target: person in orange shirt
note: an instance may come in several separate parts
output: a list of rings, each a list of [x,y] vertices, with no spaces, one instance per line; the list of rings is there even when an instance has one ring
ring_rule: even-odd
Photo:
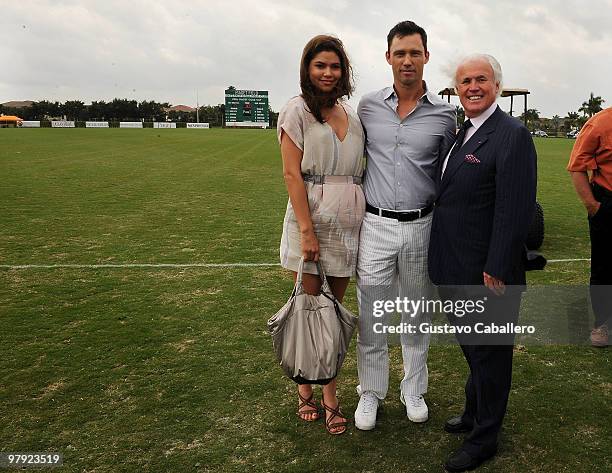
[[[596,114],[585,123],[574,145],[567,168],[570,171],[575,190],[587,209],[591,244],[591,273],[590,282],[591,302],[595,318],[595,326],[591,333],[591,342],[593,346],[600,347],[608,346],[608,330],[612,317],[612,235],[612,106]]]

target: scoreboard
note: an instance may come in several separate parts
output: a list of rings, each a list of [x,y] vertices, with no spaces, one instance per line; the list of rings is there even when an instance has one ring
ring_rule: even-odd
[[[225,126],[230,127],[255,127],[264,128],[269,126],[269,108],[268,91],[240,90],[230,88],[225,90]]]

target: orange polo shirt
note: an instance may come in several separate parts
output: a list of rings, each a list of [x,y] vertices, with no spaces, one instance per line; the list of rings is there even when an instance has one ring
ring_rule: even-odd
[[[577,172],[585,172],[588,170],[592,171],[592,175],[591,182],[594,182],[612,192],[612,107],[599,112],[589,119],[581,130],[573,148],[567,168],[568,171]]]

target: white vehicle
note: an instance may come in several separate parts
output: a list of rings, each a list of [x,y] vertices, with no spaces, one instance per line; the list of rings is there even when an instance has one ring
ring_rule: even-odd
[[[568,138],[572,138],[573,139],[577,138],[579,134],[579,130],[575,129],[576,130],[571,130],[566,133],[566,137]]]
[[[548,135],[545,131],[541,130],[536,130],[533,134],[534,136],[539,137],[548,137]]]

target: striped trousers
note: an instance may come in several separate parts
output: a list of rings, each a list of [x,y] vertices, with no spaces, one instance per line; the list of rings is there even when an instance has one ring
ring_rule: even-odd
[[[374,324],[389,322],[393,314],[375,315],[374,302],[408,298],[414,300],[432,297],[433,287],[428,274],[428,249],[432,218],[432,214],[410,222],[401,222],[366,212],[361,229],[356,272],[357,278],[357,293],[359,308],[359,330],[357,340],[357,350],[359,385],[357,389],[358,393],[371,391],[381,400],[387,396],[389,380],[388,342],[386,333],[375,333]],[[401,334],[404,376],[400,386],[400,399],[407,395],[419,395],[427,392],[428,382],[427,358],[430,334]],[[424,313],[410,314],[402,313],[402,321],[417,326],[421,323],[429,321],[429,315]]]

